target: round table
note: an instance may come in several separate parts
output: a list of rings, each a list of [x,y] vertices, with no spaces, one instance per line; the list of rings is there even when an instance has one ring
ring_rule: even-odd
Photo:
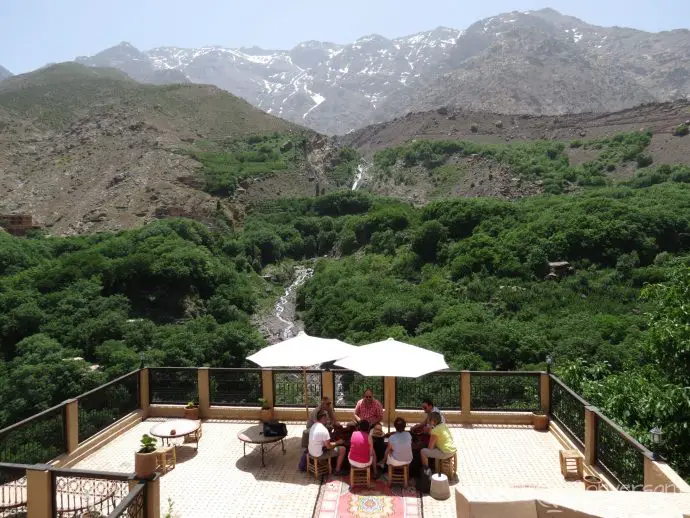
[[[179,420],[167,421],[155,424],[150,430],[150,435],[163,439],[164,444],[168,445],[170,439],[189,436],[193,435],[196,441],[196,445],[197,451],[199,441],[201,422],[200,420],[181,419]],[[173,435],[172,431],[176,432]]]
[[[283,441],[286,436],[265,436],[263,433],[263,425],[260,424],[251,426],[237,433],[238,438],[243,444],[243,456],[246,456],[246,444],[255,444],[260,446],[262,466],[265,466],[264,458],[265,450],[265,445],[275,443],[269,450],[270,451],[280,443],[282,449],[282,453],[286,455],[286,452]]]

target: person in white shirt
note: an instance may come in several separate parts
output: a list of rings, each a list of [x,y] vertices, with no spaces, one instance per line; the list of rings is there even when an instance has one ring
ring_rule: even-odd
[[[419,424],[412,427],[411,432],[416,434],[425,433],[430,433],[430,430],[433,428],[430,421],[430,413],[434,412],[438,413],[441,417],[441,423],[445,425],[446,421],[445,418],[439,409],[434,404],[432,400],[428,399],[424,399],[422,403],[422,408],[425,413],[425,417],[422,423]]]
[[[331,442],[329,432],[325,425],[328,419],[328,413],[322,410],[317,413],[317,422],[313,424],[309,430],[309,438],[308,449],[309,453],[312,457],[329,459],[337,456],[336,471],[335,475],[341,475],[345,474],[342,468],[346,453],[346,448],[342,446],[342,441]]]
[[[386,452],[384,458],[384,462],[392,466],[403,466],[411,463],[413,459],[412,444],[412,437],[410,433],[405,431],[406,423],[403,418],[397,417],[394,422],[396,432],[390,435]]]

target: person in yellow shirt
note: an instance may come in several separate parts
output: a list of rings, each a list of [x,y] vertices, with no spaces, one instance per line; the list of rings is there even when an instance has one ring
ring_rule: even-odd
[[[429,447],[421,450],[420,454],[421,460],[425,474],[431,476],[431,471],[428,466],[430,458],[445,459],[452,457],[457,451],[451,431],[446,424],[442,422],[441,415],[437,412],[432,412],[428,415],[428,419],[432,427],[430,435]]]

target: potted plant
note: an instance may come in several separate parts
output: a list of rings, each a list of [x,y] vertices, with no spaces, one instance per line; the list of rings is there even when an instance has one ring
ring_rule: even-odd
[[[86,508],[88,509],[79,515],[79,518],[105,518],[105,515],[100,512],[101,511],[96,510],[95,506],[92,501],[92,492],[91,488],[87,488],[84,492],[84,497],[87,503]]]
[[[135,473],[138,479],[147,479],[152,478],[156,470],[157,465],[157,461],[155,452],[157,443],[156,444],[156,439],[145,433],[141,438],[139,451],[135,455]]]
[[[264,422],[273,420],[274,416],[274,411],[272,407],[268,401],[263,398],[259,398],[259,402],[261,406],[260,417],[260,422]]]
[[[585,490],[592,491],[598,491],[603,490],[603,483],[602,479],[597,476],[591,475],[585,475],[584,480]]]
[[[540,431],[547,431],[549,428],[549,417],[547,413],[543,410],[539,410],[532,413],[532,423],[535,430]]]
[[[184,418],[186,419],[199,420],[199,406],[197,402],[192,400],[187,403],[184,409]]]

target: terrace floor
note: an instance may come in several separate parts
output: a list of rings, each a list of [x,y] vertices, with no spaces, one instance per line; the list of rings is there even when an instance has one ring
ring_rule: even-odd
[[[311,518],[320,484],[296,469],[301,453],[301,434],[305,424],[288,424],[288,436],[284,443],[288,454],[282,455],[279,447],[266,455],[266,467],[261,467],[260,452],[249,452],[244,458],[242,444],[237,438],[237,433],[256,422],[205,420],[198,453],[191,444],[177,449],[177,467],[161,478],[161,517],[168,511],[168,498],[172,499],[178,518],[289,516],[299,518]],[[451,484],[491,487],[567,488],[584,490],[582,482],[564,480],[560,472],[558,454],[561,445],[551,433],[537,432],[530,426],[500,425],[457,425],[452,427],[458,449],[458,480]],[[134,454],[142,434],[147,433],[154,424],[166,419],[150,419],[137,425],[77,464],[75,468],[107,471],[132,472],[134,468]],[[423,500],[424,516],[428,518],[455,517],[454,491],[450,500],[437,501],[426,495]]]

